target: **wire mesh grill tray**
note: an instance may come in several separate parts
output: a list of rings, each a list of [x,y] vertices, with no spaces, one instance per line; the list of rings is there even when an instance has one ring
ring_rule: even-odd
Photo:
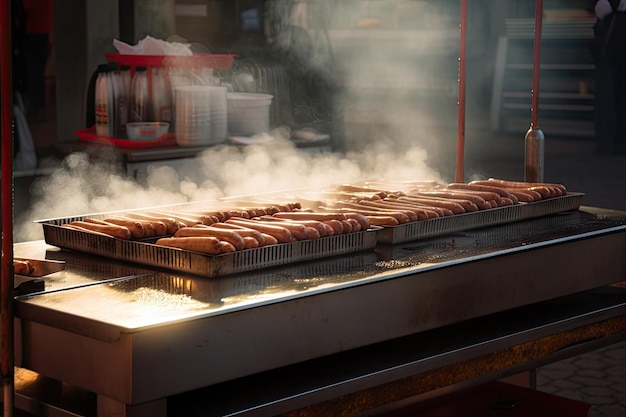
[[[524,203],[485,210],[408,223],[397,226],[385,227],[378,233],[378,243],[395,244],[473,229],[524,220],[572,210],[577,210],[580,206],[584,193],[575,193],[569,192],[565,195],[531,203]]]
[[[58,247],[106,257],[118,260],[209,277],[213,277],[299,262],[313,260],[333,256],[374,249],[377,242],[377,229],[325,237],[319,239],[305,240],[250,249],[219,255],[209,255],[156,245],[152,243],[124,240],[61,227],[62,224],[86,218],[103,218],[104,214],[96,214],[63,218],[41,220],[46,243]]]

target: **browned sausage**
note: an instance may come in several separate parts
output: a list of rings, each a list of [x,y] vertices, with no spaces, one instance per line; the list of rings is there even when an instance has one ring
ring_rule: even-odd
[[[510,197],[510,193],[505,187],[501,187],[493,183],[489,184],[486,184],[485,181],[473,181],[467,184],[461,183],[452,183],[447,185],[446,188],[459,189],[465,189],[484,192],[490,192],[495,193],[502,197]]]
[[[366,216],[371,225],[378,226],[395,226],[399,225],[399,223],[396,218],[389,216]]]
[[[221,253],[222,249],[221,241],[215,237],[207,236],[209,237],[172,237],[160,238],[154,243],[159,246],[163,246],[212,255],[217,255]]]
[[[176,220],[165,216],[154,216],[141,212],[131,212],[124,215],[131,218],[135,218],[141,220],[150,221],[153,225],[158,236],[169,234],[169,235],[173,235],[180,227],[184,227],[184,225]],[[162,230],[161,224],[165,225],[165,230]]]
[[[89,233],[109,238],[113,237],[111,235],[93,230],[88,229],[77,225],[71,224],[67,223],[69,224],[62,224],[60,227],[69,229],[83,232],[85,233]]]
[[[260,245],[258,240],[254,238],[249,236],[245,236],[244,238],[243,236],[244,244],[244,248],[247,249],[256,248],[260,247]]]
[[[316,228],[307,226],[308,234],[308,238],[311,239],[317,239],[321,238],[321,235],[318,229]]]
[[[274,245],[279,243],[278,238],[277,240],[274,236],[264,233],[262,233],[263,236],[265,240],[265,246],[270,245]]]
[[[231,218],[225,222],[228,223],[242,226],[257,230],[262,233],[265,233],[272,236],[277,239],[278,243],[288,243],[293,242],[297,240],[289,230],[284,227],[278,225],[262,224],[259,222],[252,220],[239,219]]]
[[[180,228],[174,235],[174,237],[182,237],[205,236],[213,236],[221,240],[229,242],[237,250],[243,250],[245,247],[244,238],[234,230],[230,230],[213,227],[213,226],[200,225],[198,226]]]
[[[331,219],[332,220],[327,220],[322,222],[329,226],[330,226],[333,230],[334,235],[344,234],[344,226],[341,220]]]
[[[364,216],[358,213],[346,212],[345,215],[348,219],[352,219],[357,221],[360,225],[360,230],[365,230],[369,229],[370,225],[368,219]]]
[[[526,191],[522,190],[517,191],[512,189],[509,189],[510,193],[516,197],[520,202],[525,202],[527,203],[537,201],[535,197],[533,195]],[[541,195],[539,195],[539,199],[541,199]]]
[[[131,240],[131,233],[129,229],[123,226],[116,225],[112,224],[103,224],[95,223],[84,221],[74,221],[69,224],[71,224],[86,229],[106,234],[120,239],[127,240]]]
[[[290,221],[282,222],[265,221],[261,220],[251,219],[256,221],[261,224],[272,226],[277,225],[286,229],[290,231],[293,236],[298,240],[305,240],[309,238],[308,230],[306,226],[297,222],[288,222]]]
[[[240,226],[234,224],[226,223],[216,223],[211,227],[217,228],[236,231],[238,234],[244,238],[249,237],[254,238],[259,244],[259,246],[265,246],[266,242],[265,243],[265,238],[263,234],[257,230]]]
[[[454,214],[461,214],[466,212],[462,205],[450,200],[444,199],[438,199],[430,198],[415,196],[403,196],[398,198],[398,200],[403,201],[414,202],[424,204],[431,206],[443,208],[449,210]]]
[[[411,221],[407,214],[404,213],[397,210],[384,209],[380,209],[355,203],[343,202],[339,202],[336,207],[321,208],[328,210],[336,210],[342,212],[353,212],[361,214],[367,217],[370,216],[388,216],[395,217],[399,223],[407,223]]]
[[[349,224],[350,223],[352,229],[350,230],[353,232],[358,232],[362,230],[361,224],[357,219],[353,218],[349,218],[346,220]]]
[[[34,267],[31,261],[25,260],[14,259],[13,264],[14,274],[24,275],[28,276],[34,273]]]
[[[222,240],[221,239],[219,243],[220,245],[220,253],[231,253],[236,252],[236,248],[230,243],[226,241]]]
[[[363,201],[361,204],[377,208],[386,209],[393,211],[399,211],[404,213],[408,215],[411,221],[423,220],[429,218],[428,213],[424,209],[415,207],[409,207],[394,203],[393,201],[388,201],[383,200],[376,202],[367,202]]]
[[[474,204],[477,208],[482,210],[487,209],[492,207],[486,203],[485,199],[479,196],[467,193],[465,193],[460,190],[442,190],[440,191],[423,191],[418,194],[433,197],[447,198],[457,200],[461,205],[462,203],[460,201],[468,201]],[[472,211],[465,206],[466,211]]]
[[[277,217],[273,216],[261,216],[260,219],[264,221],[285,222],[292,222],[317,229],[321,237],[327,236],[327,229],[323,223],[319,221],[315,220],[295,220],[284,218]]]
[[[454,214],[450,209],[442,207],[438,207],[429,205],[415,201],[408,201],[395,199],[390,201],[392,201],[400,207],[404,206],[405,207],[416,208],[424,210],[428,212],[434,212],[439,217],[449,216]],[[429,214],[429,218],[434,217]]]
[[[544,187],[555,188],[559,190],[557,195],[565,195],[567,192],[567,188],[562,184],[554,183],[550,183],[515,181],[510,181],[502,179],[493,178],[489,178],[488,180],[480,182],[486,182],[496,184],[501,187],[508,188],[521,188],[530,189],[533,187]]]
[[[146,232],[144,226],[141,221],[134,219],[128,219],[116,217],[109,217],[104,219],[104,221],[109,223],[127,227],[130,230],[132,239],[140,239],[146,236]]]
[[[343,233],[352,233],[353,229],[352,225],[347,219],[345,220],[341,220],[341,222],[343,226]]]
[[[330,213],[308,212],[300,211],[298,212],[282,212],[274,213],[273,216],[278,218],[282,218],[296,220],[315,220],[323,222],[329,220],[345,220],[346,218],[344,213]]]
[[[442,201],[448,201],[456,203],[462,206],[465,212],[473,212],[479,210],[475,203],[467,199],[463,198],[458,198],[458,196],[454,196],[450,193],[446,194],[439,191],[430,191],[428,192],[421,192],[416,195],[419,196],[428,198],[433,199],[438,199]]]
[[[197,224],[204,224],[201,220],[194,218],[187,217],[175,212],[156,210],[152,210],[150,211],[146,211],[146,214],[154,216],[162,216],[168,218],[173,219],[177,221],[183,225],[188,227],[193,226]]]

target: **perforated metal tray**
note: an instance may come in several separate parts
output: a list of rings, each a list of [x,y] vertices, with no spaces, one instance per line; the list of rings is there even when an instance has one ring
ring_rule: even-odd
[[[511,206],[507,206],[467,213],[408,223],[397,226],[384,227],[378,234],[378,242],[388,244],[397,244],[424,238],[439,236],[445,234],[528,219],[573,210],[577,210],[580,206],[584,193],[568,193],[564,196],[556,197],[532,203],[522,203]]]
[[[46,243],[58,247],[154,267],[212,277],[317,259],[361,251],[375,249],[378,229],[325,237],[319,239],[305,240],[250,249],[219,255],[209,255],[160,246],[147,242],[124,240],[61,227],[65,223],[86,218],[103,218],[104,214],[92,214],[88,215],[41,220]]]
[[[312,240],[306,240],[239,251],[232,253],[213,256],[135,241],[128,241],[96,235],[85,232],[63,228],[53,223],[43,223],[45,241],[49,244],[59,247],[131,262],[211,277],[247,271],[360,251],[375,248],[377,240],[375,230],[333,236]]]

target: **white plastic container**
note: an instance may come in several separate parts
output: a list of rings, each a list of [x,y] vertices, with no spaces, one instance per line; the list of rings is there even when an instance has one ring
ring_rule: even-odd
[[[236,92],[228,93],[228,132],[229,136],[247,136],[267,132],[270,130],[270,108],[273,97],[274,96],[270,94]]]

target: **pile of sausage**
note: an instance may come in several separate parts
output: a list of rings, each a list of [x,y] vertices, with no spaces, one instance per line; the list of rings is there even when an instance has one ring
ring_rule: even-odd
[[[460,214],[523,203],[529,203],[565,195],[567,191],[566,187],[560,184],[518,182],[492,178],[487,180],[475,181],[468,183],[456,183],[442,184],[435,182],[368,182],[361,186],[347,185],[338,186],[333,189],[315,196],[327,201],[318,208],[323,211],[352,211],[366,216],[372,225],[393,226],[410,222]]]
[[[61,225],[61,227],[127,240],[136,240],[154,237],[156,245],[176,248],[213,255],[231,253],[236,251],[281,243],[287,243],[361,231],[370,228],[370,224],[365,216],[355,213],[316,213],[301,211],[298,203],[291,204],[274,204],[264,207],[230,209],[225,211],[183,210],[172,211],[162,210],[153,210],[129,213],[98,219],[89,218]]]
[[[215,255],[281,243],[287,243],[367,230],[372,226],[395,226],[411,222],[478,211],[523,203],[530,203],[567,194],[566,188],[560,184],[515,182],[492,178],[488,180],[445,184],[434,182],[368,182],[361,185],[341,185],[327,191],[306,193],[295,196],[300,202],[247,202],[233,203],[234,208],[222,210],[177,210],[153,209],[108,216],[103,219],[87,218],[62,225],[62,227],[128,240],[154,238],[156,245]],[[310,204],[303,208],[305,200]],[[241,207],[250,203],[253,207]]]

